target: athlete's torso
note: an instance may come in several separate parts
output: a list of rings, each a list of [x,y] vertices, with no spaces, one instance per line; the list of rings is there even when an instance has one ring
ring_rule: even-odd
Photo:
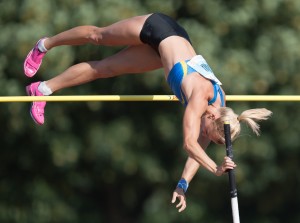
[[[178,62],[174,65],[169,73],[167,80],[170,87],[179,100],[186,107],[192,94],[195,95],[195,93],[200,94],[199,96],[208,100],[208,105],[212,105],[219,101],[220,106],[225,106],[225,98],[224,93],[220,85],[222,84],[214,74],[210,67],[205,60],[201,55],[197,55],[190,60],[186,60]],[[221,99],[220,101],[217,99]]]
[[[140,34],[140,38],[142,42],[146,43],[156,50],[161,58],[167,80],[170,72],[174,66],[176,64],[181,61],[186,61],[196,57],[196,53],[191,44],[190,38],[184,28],[180,26],[177,22],[168,16],[158,13],[154,13],[147,18],[143,27]],[[211,82],[210,78],[205,77],[202,72],[197,71],[193,71],[190,75],[182,78],[182,83],[184,83],[180,87],[187,98],[184,104],[188,101],[192,91],[197,88],[197,91],[201,92],[206,95],[208,100],[212,99],[215,101],[212,103],[220,104],[219,97],[215,98],[218,94],[222,94],[222,90],[217,83],[218,89],[216,93],[216,85]],[[195,81],[188,84],[190,79],[195,79]],[[179,89],[178,84],[175,85],[178,86],[172,89]],[[199,86],[203,86],[200,89]],[[220,102],[223,104],[225,102]]]
[[[160,53],[161,59],[163,65],[166,78],[170,71],[177,62],[189,60],[195,56],[196,56],[196,52],[188,41],[181,37],[175,36],[171,36],[161,42],[158,49]]]

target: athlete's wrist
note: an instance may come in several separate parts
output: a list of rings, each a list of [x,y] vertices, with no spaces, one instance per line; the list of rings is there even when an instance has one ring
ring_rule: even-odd
[[[217,166],[215,173],[216,176],[222,176],[224,172],[222,166]]]
[[[188,182],[183,178],[181,178],[177,184],[176,188],[179,188],[183,189],[183,190],[185,194],[187,190],[189,185],[188,186]]]

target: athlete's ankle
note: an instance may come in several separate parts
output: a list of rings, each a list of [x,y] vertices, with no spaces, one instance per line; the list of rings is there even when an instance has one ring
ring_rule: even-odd
[[[48,51],[48,50],[45,46],[45,42],[46,38],[41,39],[38,43],[38,47],[39,51],[44,53]]]
[[[38,87],[38,89],[43,95],[47,96],[52,94],[53,93],[51,89],[47,86],[46,82],[44,81],[45,82],[41,82]]]

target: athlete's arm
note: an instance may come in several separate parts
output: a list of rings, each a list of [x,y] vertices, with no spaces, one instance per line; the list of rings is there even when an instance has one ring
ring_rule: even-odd
[[[184,148],[192,159],[197,160],[198,164],[202,166],[211,172],[219,176],[222,175],[223,172],[221,168],[218,168],[217,164],[207,155],[203,148],[198,142],[198,138],[200,134],[201,118],[205,112],[207,107],[207,101],[205,98],[201,98],[200,99],[201,95],[197,94],[195,95],[191,95],[190,99],[185,111],[183,121],[184,143]]]
[[[181,179],[185,179],[189,185],[200,166],[198,162],[192,158],[190,157],[188,157],[182,174]],[[185,194],[182,188],[177,187],[173,192],[172,201],[170,202],[175,203],[175,202],[178,197],[179,202],[176,206],[176,207],[180,213],[182,211],[187,207]],[[202,134],[199,135],[198,141],[202,148],[206,149],[208,146],[210,142],[211,141],[207,138],[202,136]]]
[[[186,162],[181,178],[184,178],[189,184],[198,170],[200,166],[200,164],[194,159],[189,156]],[[197,141],[204,150],[206,150],[211,141],[206,137],[204,137],[200,132],[200,134]]]

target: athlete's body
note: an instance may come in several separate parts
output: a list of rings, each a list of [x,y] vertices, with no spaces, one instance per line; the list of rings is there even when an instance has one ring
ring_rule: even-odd
[[[186,208],[186,204],[184,192],[198,169],[200,165],[218,176],[222,175],[226,170],[235,168],[236,164],[229,158],[225,157],[223,163],[219,166],[204,152],[211,140],[217,144],[224,143],[223,133],[219,126],[224,118],[234,119],[232,137],[234,138],[238,135],[240,126],[239,121],[251,119],[258,120],[266,119],[271,113],[265,109],[251,110],[250,115],[246,112],[237,120],[238,115],[234,114],[231,109],[225,107],[225,95],[219,82],[202,56],[197,55],[191,44],[189,37],[185,30],[169,17],[159,13],[145,15],[126,19],[106,27],[84,26],[76,27],[48,38],[41,39],[28,55],[24,64],[24,70],[27,77],[32,77],[38,70],[46,51],[61,45],[80,45],[91,43],[96,45],[117,46],[123,45],[128,46],[116,54],[99,61],[92,61],[80,63],[72,66],[57,76],[45,82],[37,82],[27,86],[28,95],[49,95],[58,90],[92,81],[101,78],[115,77],[123,74],[136,73],[141,73],[161,68],[164,69],[165,77],[174,93],[185,106],[185,111],[183,119],[184,147],[188,154],[188,158],[182,175],[182,179],[173,194],[172,202],[179,198],[180,202],[177,206],[180,212]],[[44,112],[45,102],[33,102],[31,112],[33,119],[39,124],[44,124]],[[258,126],[253,126],[254,131],[258,132]]]

